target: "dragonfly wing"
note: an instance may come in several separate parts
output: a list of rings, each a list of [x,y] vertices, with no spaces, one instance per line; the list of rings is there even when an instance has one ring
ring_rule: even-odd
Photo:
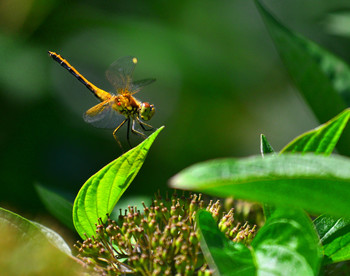
[[[137,58],[132,56],[128,56],[120,58],[110,65],[106,72],[106,76],[110,83],[118,90],[124,89],[128,90],[131,88],[132,82],[132,78],[133,72],[137,63]]]
[[[145,79],[137,81],[132,82],[132,86],[131,89],[133,92],[133,94],[138,92],[142,88],[147,85],[151,84],[151,83],[155,82],[156,79],[152,78],[148,78],[150,79]]]
[[[112,108],[112,104],[111,101],[106,101],[92,107],[84,113],[83,118],[86,122],[91,124],[96,127],[101,128],[116,128],[124,119],[125,121],[125,117]]]

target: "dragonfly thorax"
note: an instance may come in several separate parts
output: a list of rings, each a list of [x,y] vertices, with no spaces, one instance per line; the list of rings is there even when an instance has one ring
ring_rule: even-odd
[[[113,106],[118,112],[127,117],[130,117],[128,116],[134,117],[134,115],[138,114],[139,106],[140,108],[141,103],[136,100],[135,98],[128,94],[124,94],[126,95],[116,95],[114,101],[115,101],[115,105]]]

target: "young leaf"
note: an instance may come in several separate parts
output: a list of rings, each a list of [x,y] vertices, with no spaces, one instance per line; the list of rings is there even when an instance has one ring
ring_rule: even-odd
[[[193,190],[217,196],[226,197],[230,196],[277,205],[304,209],[311,212],[332,214],[340,216],[350,216],[350,209],[348,205],[350,198],[350,159],[339,156],[326,157],[312,154],[284,154],[277,156],[253,157],[238,159],[219,159],[196,164],[182,171],[171,179],[170,183],[173,188]]]
[[[310,131],[303,134],[296,138],[292,141],[286,146],[282,149],[281,153],[286,152],[299,152],[303,153],[308,152],[322,153],[325,155],[330,155],[334,149],[350,117],[350,109],[345,109],[344,111],[326,123]]]
[[[320,265],[322,258],[322,249],[317,235],[310,219],[302,210],[296,209],[282,209],[280,208],[275,210],[271,216],[266,222],[264,226],[258,232],[251,245],[255,253],[257,266],[259,267],[259,272],[271,275],[317,275],[319,270]]]
[[[110,214],[121,196],[123,194],[139,171],[153,142],[163,127],[162,127],[157,130],[144,141],[134,148],[130,150],[103,168],[87,180],[80,190],[75,200],[73,207],[73,223],[79,235],[84,239],[86,238],[84,234],[90,237],[95,234],[96,227],[95,225],[100,217],[103,221],[107,221],[107,214]]]
[[[350,259],[350,219],[341,218],[337,218],[331,217],[327,215],[322,215],[315,219],[314,224],[318,232],[321,241],[323,245],[324,252],[325,258],[323,263],[326,264],[339,262],[344,261]]]
[[[213,275],[255,275],[257,270],[255,267],[252,254],[249,249],[242,244],[233,242],[227,239],[223,233],[218,228],[215,221],[210,213],[206,211],[201,211],[196,215],[200,233],[200,243],[204,256],[210,267],[213,271]]]
[[[260,151],[263,158],[264,156],[264,155],[269,153],[273,153],[275,152],[271,145],[269,143],[266,138],[262,133],[260,136]],[[268,204],[263,203],[262,205],[265,218],[266,219],[268,219],[274,211],[275,209],[275,207]]]
[[[254,0],[281,57],[297,87],[308,103],[316,116],[320,122],[324,122],[346,108],[346,103],[350,104],[349,98],[350,88],[350,70],[348,65],[341,60],[316,44],[288,29],[270,14],[262,4],[260,0]],[[350,153],[350,148],[340,142],[339,147],[344,154]],[[345,130],[344,135],[344,141],[350,140],[350,130]]]
[[[70,229],[74,230],[74,227],[72,218],[72,214],[73,204],[58,194],[52,191],[41,185],[37,184],[36,183],[35,187],[38,194],[41,200],[49,212]]]
[[[266,135],[261,134],[260,137],[260,151],[263,158],[264,156],[264,154],[272,153],[276,152],[274,150],[267,140],[265,136]]]

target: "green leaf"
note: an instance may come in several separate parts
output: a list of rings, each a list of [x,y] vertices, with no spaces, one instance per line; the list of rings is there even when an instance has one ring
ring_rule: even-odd
[[[269,143],[266,138],[262,133],[260,136],[260,151],[263,158],[264,154],[273,153],[275,152],[271,145]]]
[[[350,259],[350,219],[340,218],[331,217],[327,215],[322,215],[315,219],[314,224],[318,232],[321,241],[323,245],[325,258],[324,260],[324,264],[334,263],[344,261]]]
[[[224,234],[218,229],[217,225],[210,212],[204,211],[200,211],[197,215],[197,220],[199,227],[201,248],[203,252],[204,256],[210,267],[213,271],[213,275],[246,275],[248,276],[256,274],[256,269],[254,263],[252,254],[249,249],[242,244],[233,242],[226,238]]]
[[[317,275],[322,258],[322,248],[312,223],[308,216],[301,209],[293,210],[277,209],[258,232],[251,245],[252,249],[249,249],[242,244],[232,242],[218,229],[215,221],[208,211],[202,211],[198,213],[197,218],[200,234],[200,244],[205,258],[213,272],[214,275]]]
[[[309,105],[320,122],[325,122],[346,108],[350,101],[350,71],[349,66],[340,59],[314,43],[290,30],[284,26],[269,13],[259,0],[255,0],[258,9],[274,42],[277,49],[287,69],[299,90]],[[350,130],[344,132],[345,136],[343,140],[338,146],[343,154],[350,154],[350,150],[345,141],[350,140]]]
[[[273,153],[275,152],[271,145],[269,143],[266,138],[263,134],[261,134],[260,139],[260,149],[262,157],[264,157],[264,154]],[[262,205],[265,218],[266,219],[268,219],[275,210],[275,207],[268,204],[264,204],[264,202]]]
[[[58,194],[52,191],[41,185],[37,184],[36,183],[35,187],[38,194],[41,200],[49,212],[70,229],[74,230],[74,227],[72,218],[72,214],[73,204]]]
[[[29,240],[32,242],[37,243],[45,241],[45,240],[60,250],[64,253],[71,256],[71,251],[69,247],[62,237],[57,233],[50,229],[36,222],[33,222],[17,214],[5,209],[0,208],[0,228],[9,226],[14,229],[18,231],[22,235],[23,239]]]
[[[152,144],[159,133],[164,128],[162,127],[157,130],[144,141],[118,158],[107,165],[87,180],[80,190],[75,200],[73,207],[73,223],[79,235],[84,239],[86,238],[84,234],[90,237],[95,234],[96,224],[99,217],[103,221],[107,221],[107,214],[111,214],[115,206],[119,199],[131,183],[134,178],[137,174],[141,167]]]
[[[331,120],[324,124],[310,131],[303,134],[296,138],[285,147],[282,149],[281,153],[286,152],[303,152],[301,153],[309,152],[322,153],[325,155],[330,155],[333,151],[350,117],[350,109],[346,109],[341,113]]]
[[[311,212],[331,214],[341,216],[350,216],[350,159],[336,155],[328,157],[311,154],[283,154],[278,156],[253,157],[238,159],[219,159],[196,164],[182,171],[171,179],[170,183],[173,188],[193,190],[217,196],[226,197],[230,196],[277,205],[304,209]]]
[[[310,219],[302,210],[296,209],[276,209],[271,216],[266,222],[264,226],[259,230],[251,245],[255,252],[257,266],[259,267],[259,274],[278,275],[317,275],[319,270],[322,257],[322,249],[316,232]]]

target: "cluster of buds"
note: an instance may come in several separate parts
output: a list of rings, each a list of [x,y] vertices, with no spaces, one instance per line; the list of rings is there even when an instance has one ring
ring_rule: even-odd
[[[225,214],[219,201],[214,202],[210,201],[206,207],[200,195],[192,194],[188,197],[183,196],[179,197],[174,193],[169,199],[168,195],[164,199],[158,194],[150,207],[145,206],[142,213],[135,207],[129,207],[123,215],[121,209],[119,219],[115,221],[109,219],[105,224],[100,220],[94,237],[86,239],[83,243],[79,242],[74,246],[79,250],[78,257],[82,260],[98,274],[103,275],[115,275],[133,273],[139,275],[211,275],[210,271],[201,251],[199,241],[199,233],[196,226],[196,212],[201,209],[205,209],[210,212],[218,224],[219,229],[232,241],[249,244],[255,234],[255,225],[252,229],[248,224],[235,223],[233,208]]]

